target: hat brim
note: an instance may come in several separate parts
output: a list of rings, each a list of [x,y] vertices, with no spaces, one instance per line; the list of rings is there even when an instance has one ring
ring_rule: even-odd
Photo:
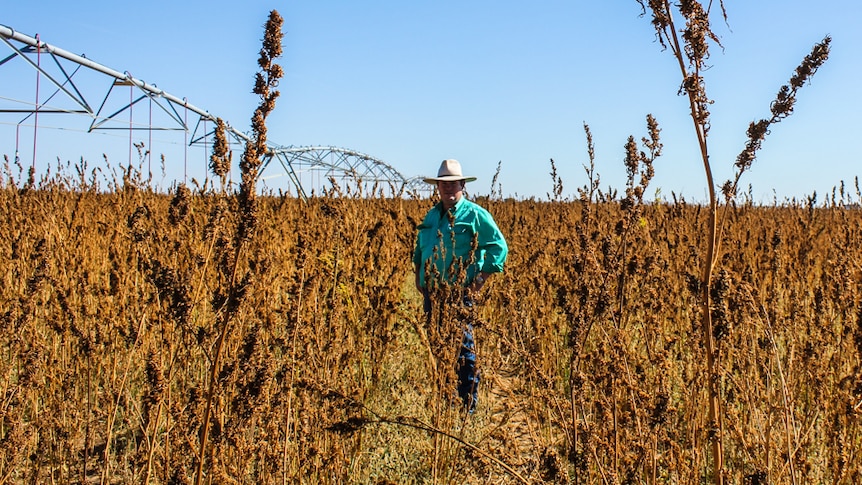
[[[433,177],[423,178],[424,182],[431,184],[435,184],[441,181],[458,181],[471,182],[477,180],[477,177],[469,177],[453,175],[447,176]]]

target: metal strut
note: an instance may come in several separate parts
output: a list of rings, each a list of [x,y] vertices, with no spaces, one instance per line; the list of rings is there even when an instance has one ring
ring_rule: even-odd
[[[0,60],[0,67],[16,58],[22,58],[55,87],[56,91],[48,100],[61,93],[74,102],[76,109],[46,107],[44,102],[28,109],[0,109],[0,113],[60,113],[86,115],[92,119],[88,131],[125,129],[130,130],[184,130],[187,146],[204,141],[215,132],[207,129],[207,121],[212,121],[215,127],[217,118],[208,112],[155,86],[135,78],[128,72],[121,72],[21,33],[0,24],[0,38],[14,53]],[[273,159],[277,159],[301,198],[308,199],[296,169],[307,169],[321,171],[360,183],[370,183],[390,188],[394,195],[403,193],[409,181],[389,164],[368,155],[352,150],[330,146],[286,147],[268,142],[258,177],[262,175]],[[91,70],[115,78],[95,112],[72,78],[81,66]],[[134,105],[146,99],[150,104],[150,125],[136,127],[132,121],[126,121],[120,129],[106,124],[128,110],[130,115]],[[137,97],[130,95],[126,105],[106,115],[102,115],[112,90],[118,86],[128,86],[139,93]],[[44,68],[41,61],[33,62],[26,54],[49,54],[59,69],[59,75],[53,75]],[[152,108],[154,104],[166,114],[172,126],[154,126],[152,122]],[[250,136],[234,128],[225,121],[226,133],[241,145],[252,140]],[[190,131],[187,117],[189,111],[199,116],[195,129]],[[62,66],[61,59],[78,65],[71,74]],[[202,123],[204,133],[199,135],[198,130]]]

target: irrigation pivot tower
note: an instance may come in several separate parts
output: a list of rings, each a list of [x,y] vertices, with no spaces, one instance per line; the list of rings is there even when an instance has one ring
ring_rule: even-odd
[[[6,57],[0,51],[0,129],[0,153],[6,154],[7,141],[14,137],[15,164],[36,166],[38,142],[42,132],[56,130],[91,133],[100,132],[127,133],[130,164],[133,154],[132,132],[146,132],[149,137],[147,157],[151,156],[154,132],[181,134],[184,151],[183,178],[187,173],[188,147],[202,147],[208,160],[207,147],[212,147],[217,116],[159,88],[134,77],[127,71],[116,70],[42,41],[38,36],[30,37],[0,23],[0,41],[11,50]],[[388,194],[395,196],[411,191],[412,183],[389,164],[358,151],[329,146],[286,146],[268,142],[259,176],[265,185],[280,176],[287,176],[298,197],[307,198],[308,190],[327,186],[333,181],[373,188],[365,195]],[[86,119],[88,126],[84,129],[65,126],[60,127],[45,124],[44,116],[73,115],[71,119]],[[231,145],[243,146],[251,137],[224,120]],[[94,86],[104,84],[106,78],[109,82],[106,92],[104,86],[95,91]],[[30,151],[29,161],[20,155],[22,151]]]

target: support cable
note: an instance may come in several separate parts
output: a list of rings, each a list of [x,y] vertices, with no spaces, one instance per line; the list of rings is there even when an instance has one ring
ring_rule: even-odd
[[[187,98],[183,97],[184,108],[184,118],[183,122],[184,126],[184,171],[183,183],[187,185],[187,172],[188,150],[189,143],[188,142],[188,132],[189,132],[187,119],[188,115],[188,107]]]
[[[149,180],[152,181],[152,157],[153,147],[152,134],[153,130],[152,121],[152,109],[153,101],[151,96],[148,96],[149,100],[149,108],[148,145],[147,150],[148,172]]]
[[[208,145],[208,140],[207,121],[205,117],[203,123],[203,127],[204,137],[203,141],[204,151],[204,172],[205,176],[204,177],[206,181],[209,175],[208,152],[209,154]]]
[[[21,127],[20,123],[16,126],[15,141],[15,161],[16,165],[20,163],[20,154],[19,150],[20,136],[20,127]]]
[[[36,34],[37,68],[35,101],[33,143],[32,170],[35,175],[35,170],[37,150],[38,117],[40,105],[39,101],[40,87],[41,61],[41,43],[39,34]]]
[[[132,157],[133,135],[133,105],[134,85],[130,83],[129,90],[130,88],[129,103],[129,152],[128,159],[129,167],[133,166],[132,165]],[[126,70],[126,76],[130,79],[132,78],[131,74]]]

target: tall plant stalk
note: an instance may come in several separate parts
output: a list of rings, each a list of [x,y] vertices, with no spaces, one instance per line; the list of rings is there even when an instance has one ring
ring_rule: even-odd
[[[706,355],[711,453],[713,461],[713,481],[718,485],[725,483],[720,376],[717,361],[719,354],[712,318],[713,304],[712,300],[713,280],[720,244],[720,229],[718,221],[719,203],[710,163],[707,139],[710,126],[708,106],[713,102],[707,97],[702,72],[709,55],[709,40],[721,46],[717,36],[712,32],[709,21],[711,2],[706,10],[697,0],[682,0],[674,6],[685,21],[685,28],[678,29],[674,21],[674,13],[669,0],[637,0],[646,13],[647,6],[652,13],[652,23],[662,46],[670,49],[678,63],[682,78],[680,93],[684,92],[689,100],[691,116],[705,172],[709,197],[707,248],[698,288],[700,293],[702,342]],[[791,79],[790,84],[782,87],[770,107],[772,114],[770,119],[751,123],[747,133],[749,140],[737,159],[734,180],[726,182],[721,188],[727,203],[735,196],[742,173],[751,166],[771,124],[781,121],[792,113],[797,91],[827,59],[831,38],[825,37],[802,62]],[[728,19],[723,0],[719,2],[723,19]]]
[[[241,258],[256,231],[258,206],[256,195],[256,182],[262,157],[266,152],[267,129],[265,124],[267,116],[274,108],[279,91],[275,90],[283,73],[281,66],[272,62],[282,54],[282,32],[283,18],[273,9],[266,24],[264,37],[258,60],[258,64],[261,70],[257,73],[253,92],[262,99],[252,118],[252,137],[247,141],[240,165],[241,173],[241,182],[237,196],[239,217],[233,243],[234,252],[232,268],[226,278],[228,289],[217,312],[217,323],[220,328],[210,369],[208,389],[206,397],[206,408],[203,420],[195,483],[201,484],[217,378],[220,370],[220,360],[231,323],[245,297],[251,278],[250,273],[239,278],[239,269]],[[225,169],[217,163],[218,154],[214,154],[212,165],[215,173],[221,177],[224,184]],[[224,151],[225,147],[217,144],[217,150]],[[216,129],[224,129],[220,123]]]

